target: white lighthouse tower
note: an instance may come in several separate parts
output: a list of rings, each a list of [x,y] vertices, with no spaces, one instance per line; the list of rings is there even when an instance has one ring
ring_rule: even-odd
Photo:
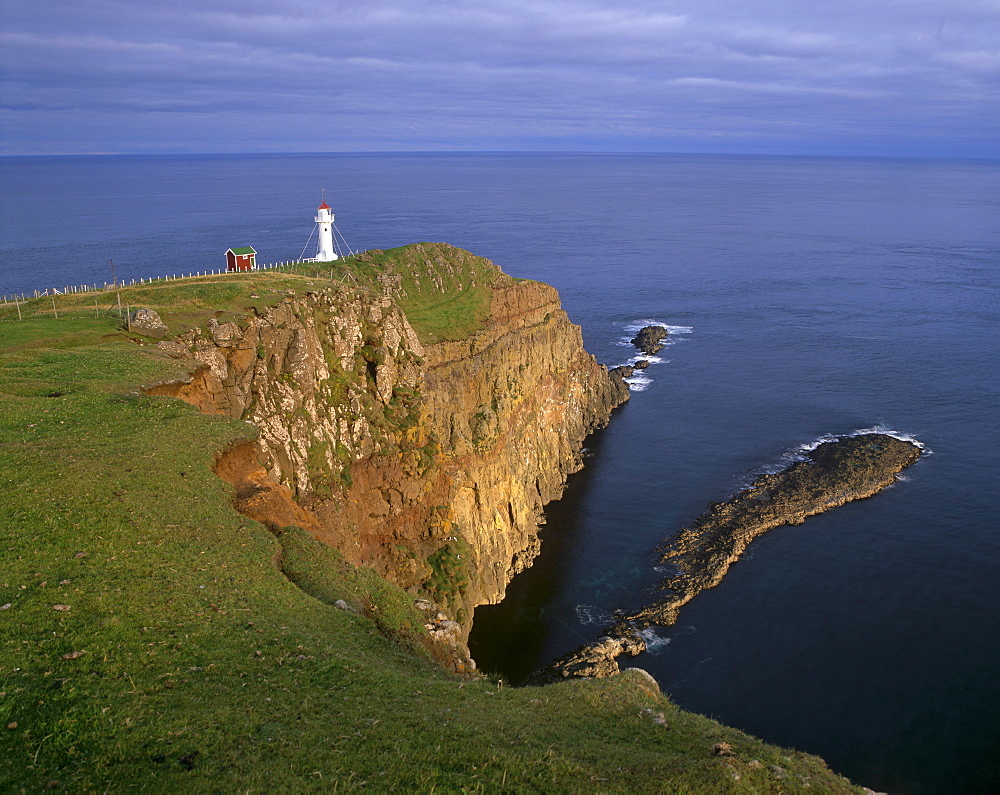
[[[334,215],[331,208],[327,205],[324,199],[317,209],[317,213],[314,219],[318,226],[318,240],[315,261],[322,262],[329,262],[339,259],[334,249],[333,234]]]

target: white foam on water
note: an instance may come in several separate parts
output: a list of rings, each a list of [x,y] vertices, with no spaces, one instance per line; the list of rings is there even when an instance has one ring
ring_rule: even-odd
[[[914,444],[924,454],[932,454],[933,451],[915,437],[909,434],[891,429],[881,424],[868,428],[860,429],[844,435],[849,436],[857,436],[872,433],[878,433],[890,436],[897,439]]]
[[[804,443],[791,450],[782,455],[794,461],[803,460],[806,453],[813,451],[821,445],[828,442],[836,440],[838,437],[832,434],[825,434],[812,441]]]
[[[584,625],[598,624],[604,627],[614,622],[614,614],[609,610],[595,606],[582,604],[575,607],[575,611],[579,622]]]
[[[652,379],[644,375],[637,374],[624,379],[624,382],[629,385],[630,390],[637,392],[645,391],[652,382]]]
[[[622,347],[634,348],[632,341],[635,335],[631,334],[619,337],[615,344],[616,344]],[[662,347],[668,347],[683,341],[683,339],[678,338],[675,336],[667,336],[659,341]]]
[[[639,633],[646,645],[646,651],[656,654],[671,643],[671,638],[658,636],[653,628],[641,629]]]
[[[672,325],[662,320],[648,319],[643,319],[635,320],[625,325],[623,330],[633,336],[646,326],[663,326],[668,332],[668,334],[685,334],[693,332],[693,327],[686,326]]]
[[[630,358],[624,362],[618,365],[610,365],[608,369],[613,369],[620,366],[628,366],[633,367],[638,363],[644,361],[648,362],[650,366],[654,364],[667,364],[671,362],[671,360],[655,356],[648,356],[644,354],[640,354]]]
[[[669,363],[669,360],[665,360],[660,357],[643,354],[639,354],[629,359],[627,364],[634,365],[641,361],[646,361],[652,364]]]

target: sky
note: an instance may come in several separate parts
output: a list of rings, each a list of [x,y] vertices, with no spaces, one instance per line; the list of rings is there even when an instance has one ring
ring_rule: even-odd
[[[1000,0],[488,0],[58,0],[0,0],[0,154],[337,152],[344,151],[583,151],[1000,157]]]

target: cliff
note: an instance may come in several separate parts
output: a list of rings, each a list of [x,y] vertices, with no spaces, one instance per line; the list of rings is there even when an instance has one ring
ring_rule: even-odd
[[[349,563],[367,565],[401,587],[428,595],[461,625],[457,647],[466,639],[474,606],[500,600],[511,577],[528,565],[539,549],[537,531],[543,505],[561,494],[567,476],[580,468],[582,442],[628,395],[627,388],[583,349],[580,329],[569,321],[553,288],[533,281],[514,280],[487,261],[446,245],[421,244],[401,250],[393,259],[369,257],[377,278],[333,285],[316,282],[314,291],[287,294],[274,306],[251,309],[245,318],[192,329],[158,346],[171,355],[198,364],[189,379],[153,387],[148,394],[179,396],[202,410],[248,421],[260,429],[260,439],[225,452],[216,471],[235,486],[237,508],[275,530],[294,523],[340,551]],[[458,288],[476,292],[474,328],[458,328],[448,339],[427,295],[449,296]],[[415,292],[421,300],[427,343],[421,341],[402,309]]]

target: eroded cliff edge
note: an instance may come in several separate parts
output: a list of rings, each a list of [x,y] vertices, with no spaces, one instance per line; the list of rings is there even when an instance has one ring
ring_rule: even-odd
[[[158,345],[164,352],[197,364],[189,381],[155,386],[150,393],[180,397],[206,411],[246,420],[260,429],[260,438],[223,454],[217,472],[235,486],[237,508],[274,529],[295,523],[340,551],[349,562],[370,567],[407,590],[428,595],[458,623],[457,647],[464,645],[475,605],[500,601],[512,576],[528,565],[539,549],[537,531],[543,505],[561,495],[567,476],[581,467],[583,442],[629,394],[626,386],[584,350],[580,329],[569,321],[553,287],[509,277],[488,261],[443,244],[422,244],[363,256],[355,272],[341,272],[333,281],[316,279],[266,305],[249,308],[246,318],[221,323],[215,320]],[[422,320],[423,342],[411,325],[404,307]]]

